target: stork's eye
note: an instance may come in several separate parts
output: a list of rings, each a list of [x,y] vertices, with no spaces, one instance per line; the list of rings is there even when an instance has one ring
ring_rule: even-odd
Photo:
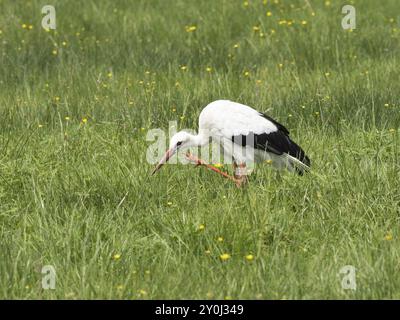
[[[180,141],[178,142],[177,143],[178,148],[182,143],[182,141]]]

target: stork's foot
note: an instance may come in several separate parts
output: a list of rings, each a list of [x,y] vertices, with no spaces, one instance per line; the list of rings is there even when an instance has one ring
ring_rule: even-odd
[[[243,175],[239,177],[235,177],[236,181],[235,183],[238,188],[245,186],[248,182],[248,178],[247,175]]]
[[[248,183],[247,171],[246,166],[247,165],[243,164],[238,165],[234,162],[233,166],[234,172],[234,178],[236,179],[236,183],[237,187],[241,187]]]
[[[242,183],[241,179],[237,179],[218,169],[211,165],[206,163],[202,160],[196,157],[189,152],[186,153],[186,158],[190,161],[194,162],[196,165],[196,167],[200,166],[204,166],[213,171],[234,182],[238,187],[242,185],[243,181]]]

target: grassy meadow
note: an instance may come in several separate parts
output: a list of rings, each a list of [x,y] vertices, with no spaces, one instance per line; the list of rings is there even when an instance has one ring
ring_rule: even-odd
[[[50,1],[18,1],[0,0],[0,298],[17,299],[400,299],[400,159],[400,83],[399,79],[400,35],[400,8],[398,0],[355,0],[357,28],[351,32],[341,27],[343,1],[292,0],[204,1],[187,0],[51,1],[56,10],[56,30],[45,31],[41,26],[41,8]],[[258,165],[247,187],[239,189],[232,183],[207,170],[187,165],[166,165],[156,176],[149,176],[153,165],[146,161],[148,130],[156,128],[168,129],[168,121],[177,121],[178,129],[197,128],[198,115],[204,106],[217,99],[227,99],[243,103],[265,112],[288,127],[294,140],[300,144],[311,158],[312,172],[302,177],[286,172],[276,172],[267,164]],[[356,290],[342,290],[340,269],[347,264],[356,267]],[[43,290],[41,268],[45,265],[53,265],[57,274],[55,290]]]

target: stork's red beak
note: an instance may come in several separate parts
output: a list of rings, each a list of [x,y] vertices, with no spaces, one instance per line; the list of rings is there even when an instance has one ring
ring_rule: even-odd
[[[162,158],[154,169],[152,173],[153,176],[175,153],[177,149],[175,148],[171,148],[173,149],[169,149]]]

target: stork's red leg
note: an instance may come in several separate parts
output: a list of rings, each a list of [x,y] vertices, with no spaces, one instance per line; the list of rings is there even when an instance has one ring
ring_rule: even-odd
[[[231,176],[215,167],[211,165],[206,163],[202,160],[194,156],[189,152],[188,153],[187,151],[186,156],[187,159],[196,163],[196,166],[204,166],[213,171],[234,182],[238,186],[240,186],[240,181],[234,177]]]
[[[234,171],[234,176],[236,180],[236,184],[239,188],[240,187],[244,185],[248,182],[246,164],[244,163],[240,164],[239,166],[235,163],[234,162],[234,167],[235,173]]]

